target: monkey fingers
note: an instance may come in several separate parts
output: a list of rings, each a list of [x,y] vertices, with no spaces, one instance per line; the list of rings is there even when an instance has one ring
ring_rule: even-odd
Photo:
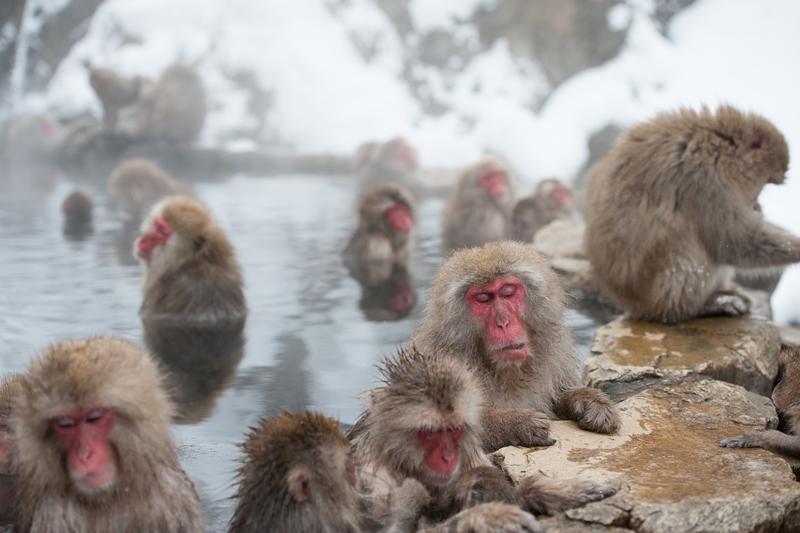
[[[488,451],[493,451],[505,446],[522,446],[526,447],[549,446],[557,442],[549,434],[550,419],[544,414],[533,409],[487,408],[482,419],[484,427],[483,448]]]
[[[595,501],[601,500],[616,494],[617,490],[614,486],[581,480],[555,480],[540,474],[535,474],[520,481],[518,488],[520,496],[528,510],[535,513],[551,515]]]
[[[747,448],[762,447],[763,440],[760,433],[752,433],[733,438],[723,439],[719,442],[720,447],[735,448]]]
[[[608,434],[617,431],[620,425],[620,416],[615,404],[599,390],[588,387],[567,390],[558,403],[556,412],[565,418],[574,420],[580,428],[589,431]]]
[[[543,533],[544,529],[532,515],[522,510],[518,506],[495,502],[482,504],[468,509],[461,512],[436,527],[421,529],[422,533],[442,533],[446,532],[465,533],[489,533],[493,532],[512,533]]]

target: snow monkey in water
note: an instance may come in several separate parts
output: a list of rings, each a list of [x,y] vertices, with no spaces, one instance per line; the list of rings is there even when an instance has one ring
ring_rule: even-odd
[[[683,109],[661,114],[630,129],[594,168],[588,184],[585,248],[596,276],[607,293],[634,318],[672,323],[707,315],[742,315],[749,312],[751,302],[732,285],[733,268],[778,267],[800,261],[800,239],[766,222],[758,206],[757,197],[766,184],[782,184],[790,156],[784,136],[765,118],[724,105],[715,111]]]

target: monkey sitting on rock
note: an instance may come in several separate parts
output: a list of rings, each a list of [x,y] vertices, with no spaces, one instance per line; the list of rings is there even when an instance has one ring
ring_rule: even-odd
[[[730,106],[721,106],[714,112],[706,108],[663,113],[630,129],[595,167],[589,180],[586,219],[585,248],[594,272],[608,296],[626,310],[630,318],[672,323],[709,315],[744,315],[750,311],[750,299],[734,289],[732,267],[749,268],[778,267],[800,261],[800,238],[765,222],[757,202],[764,185],[783,183],[790,159],[785,139],[773,124],[759,115],[742,112]]]

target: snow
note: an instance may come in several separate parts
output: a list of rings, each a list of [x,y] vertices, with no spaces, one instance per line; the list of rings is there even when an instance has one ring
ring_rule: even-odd
[[[800,69],[795,68],[800,51],[800,2],[789,0],[700,0],[675,18],[666,39],[647,16],[653,7],[652,0],[632,0],[609,11],[608,22],[613,29],[629,28],[626,44],[616,59],[572,77],[543,100],[551,90],[537,65],[514,58],[503,40],[465,65],[454,65],[445,72],[414,65],[414,73],[427,81],[433,96],[450,110],[438,116],[426,116],[402,78],[406,44],[416,42],[419,33],[401,37],[373,1],[209,0],[107,0],[92,21],[87,36],[71,51],[44,95],[30,95],[28,105],[45,105],[62,114],[99,109],[88,85],[83,62],[111,66],[124,73],[154,76],[169,63],[179,60],[196,64],[208,86],[213,103],[202,143],[243,146],[231,133],[255,122],[248,114],[245,95],[230,79],[231,72],[251,71],[275,100],[267,122],[283,143],[304,151],[349,152],[366,140],[404,134],[419,148],[423,163],[432,166],[463,165],[490,151],[505,156],[530,183],[547,176],[571,176],[585,163],[587,137],[611,122],[625,126],[668,108],[726,103],[763,114],[781,129],[789,142],[792,161],[800,161],[800,116],[796,106]],[[444,30],[475,46],[474,30],[465,22],[476,9],[493,5],[491,0],[411,0],[410,13],[416,31]],[[772,221],[800,234],[800,177],[794,164],[784,186],[767,188],[761,198],[765,214]],[[800,320],[800,268],[788,270],[773,300],[777,321]]]

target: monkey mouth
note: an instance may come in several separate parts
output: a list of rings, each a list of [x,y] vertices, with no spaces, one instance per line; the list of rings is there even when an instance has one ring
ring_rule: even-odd
[[[74,484],[78,491],[84,494],[89,495],[104,492],[112,488],[114,484],[116,476],[116,468],[110,463],[100,469],[95,471],[89,472],[82,475],[76,475],[71,472],[71,476]]]
[[[513,362],[520,362],[527,356],[528,352],[527,343],[521,342],[523,343],[513,343],[502,346],[493,351],[494,358],[504,361]]]

